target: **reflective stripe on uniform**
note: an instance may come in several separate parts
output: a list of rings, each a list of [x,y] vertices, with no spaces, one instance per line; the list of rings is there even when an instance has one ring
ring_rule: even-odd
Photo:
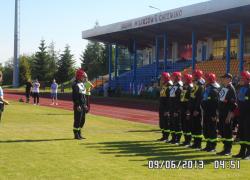
[[[207,138],[206,141],[211,142],[217,142],[219,140],[217,138],[213,139]]]
[[[246,144],[248,142],[244,141],[239,141],[239,144]]]
[[[233,142],[234,141],[232,137],[231,139],[222,138],[221,137],[220,141],[225,142]]]
[[[78,131],[82,129],[80,128],[73,128],[73,130],[74,130]]]
[[[182,134],[184,132],[181,131],[179,131],[174,133],[178,134]]]
[[[202,135],[192,135],[193,138],[198,138],[203,139],[205,137]]]

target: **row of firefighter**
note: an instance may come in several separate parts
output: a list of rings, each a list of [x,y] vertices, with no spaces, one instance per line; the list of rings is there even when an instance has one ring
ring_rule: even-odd
[[[219,141],[223,142],[224,146],[222,150],[216,154],[231,157],[232,144],[236,141],[240,144],[240,152],[234,156],[235,158],[250,159],[250,74],[247,70],[242,72],[239,86],[235,87],[232,82],[233,76],[228,73],[221,77],[222,81],[219,83],[215,74],[213,73],[208,73],[204,74],[202,70],[195,69],[192,74],[177,72],[170,74],[164,71],[161,76],[161,87],[159,103],[159,123],[162,134],[162,136],[159,140],[168,143],[174,144],[203,151],[212,152],[216,152],[216,146]],[[202,148],[202,141],[206,141],[206,146]],[[184,142],[181,142],[181,137],[184,136]]]

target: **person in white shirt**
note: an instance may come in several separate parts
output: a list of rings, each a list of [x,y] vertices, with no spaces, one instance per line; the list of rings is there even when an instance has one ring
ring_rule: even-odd
[[[36,79],[33,84],[32,92],[33,92],[34,105],[39,105],[39,92],[40,84],[38,80],[39,79]]]
[[[58,84],[57,84],[55,79],[54,79],[52,84],[51,85],[51,92],[52,104],[50,105],[55,105],[53,104],[58,105],[57,99],[58,101],[57,96],[58,88]]]
[[[4,109],[4,105],[8,105],[9,104],[8,101],[7,102],[4,98],[4,95],[2,87],[0,85],[0,123],[1,121],[1,117]],[[1,71],[0,72],[0,82],[2,82],[3,75]]]

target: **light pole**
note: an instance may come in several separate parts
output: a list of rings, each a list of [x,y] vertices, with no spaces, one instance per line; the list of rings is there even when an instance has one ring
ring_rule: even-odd
[[[20,0],[15,0],[15,13],[14,36],[14,61],[13,78],[13,87],[18,87],[19,85],[19,21],[20,5]]]
[[[160,11],[159,12],[163,11],[162,10],[156,7],[150,5],[150,6],[147,7]]]

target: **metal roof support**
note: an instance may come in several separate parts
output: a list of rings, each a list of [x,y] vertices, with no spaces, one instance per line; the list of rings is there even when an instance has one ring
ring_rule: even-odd
[[[192,35],[192,70],[194,70],[196,65],[196,57],[197,51],[196,53],[197,47],[196,38],[196,34],[193,30]]]
[[[136,95],[137,95],[137,76],[136,78],[137,70],[137,51],[136,40],[133,40],[133,51],[134,55],[133,68],[133,94]]]
[[[118,77],[117,79],[118,71],[118,62],[119,52],[119,48],[117,44],[115,46],[115,65],[114,69],[115,73],[115,85],[117,89],[117,85]]]
[[[155,38],[155,77],[157,80],[159,73],[159,40],[157,36]]]
[[[164,72],[168,71],[167,70],[167,64],[168,50],[168,40],[167,33],[164,33]]]
[[[112,44],[109,44],[108,47],[109,51],[108,53],[109,55],[108,54],[109,60],[109,87],[111,87],[112,73]]]
[[[244,26],[241,22],[240,27],[240,47],[239,58],[240,62],[239,64],[239,68],[240,74],[244,69]]]
[[[230,73],[230,68],[231,52],[231,38],[230,25],[227,25],[226,30],[227,41],[226,54],[226,73]]]

